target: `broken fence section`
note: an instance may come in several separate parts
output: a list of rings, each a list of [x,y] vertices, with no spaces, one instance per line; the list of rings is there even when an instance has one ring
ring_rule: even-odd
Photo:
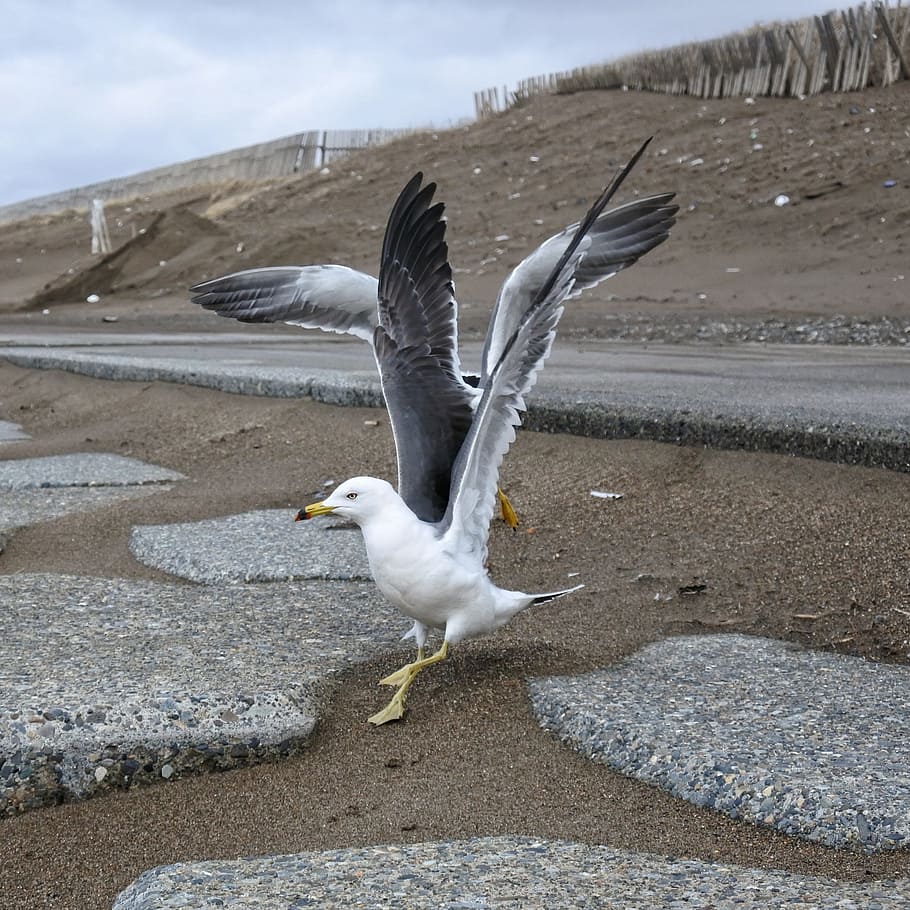
[[[474,92],[475,110],[478,119],[518,106],[533,95],[570,93],[587,90],[625,88],[708,98],[739,96],[804,96],[827,92],[857,91],[871,85],[889,85],[900,79],[910,79],[910,6],[876,2],[791,22],[756,26],[751,29],[717,39],[633,55],[609,63],[521,80],[512,92],[506,87]]]

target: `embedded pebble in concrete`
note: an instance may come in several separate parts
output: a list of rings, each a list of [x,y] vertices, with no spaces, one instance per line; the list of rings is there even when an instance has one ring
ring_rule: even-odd
[[[580,676],[532,680],[529,686],[533,708],[541,725],[582,753],[631,776],[654,783],[691,802],[832,847],[858,847],[869,852],[910,846],[910,668],[803,649],[782,642],[736,635],[672,638],[649,646],[615,667]]]
[[[0,815],[139,783],[173,779],[187,772],[231,767],[300,749],[313,728],[334,673],[391,648],[408,625],[379,598],[371,582],[296,582],[273,585],[205,587],[67,576],[18,574],[0,577],[0,610],[4,631],[0,638]]]
[[[19,424],[4,420],[0,420],[0,444],[8,442],[21,441],[31,438],[28,434],[24,432]]]
[[[174,481],[184,479],[179,473],[134,459],[112,454],[77,453],[63,455],[0,461],[0,491],[9,491],[61,487],[126,486]]]
[[[868,910],[903,910],[910,900],[910,880],[846,883],[831,879],[657,856],[560,841],[544,841],[521,837],[490,837],[451,842],[365,847],[288,855],[183,863],[160,867],[145,872],[116,897],[112,910],[153,910],[226,907],[235,910],[280,910],[309,907],[384,907],[417,910],[498,908],[502,910],[543,910],[608,906],[636,910],[709,907],[719,910]]]
[[[192,581],[209,584],[286,581],[296,579],[327,579],[350,580],[371,578],[361,532],[356,528],[326,521],[294,522],[294,512],[290,510],[264,510],[189,523],[137,527],[133,529],[129,545],[132,552],[144,564]]]

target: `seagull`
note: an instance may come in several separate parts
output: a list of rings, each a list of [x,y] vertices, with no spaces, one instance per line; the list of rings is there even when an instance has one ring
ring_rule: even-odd
[[[221,316],[247,323],[284,323],[305,328],[355,336],[372,345],[379,321],[379,282],[376,277],[343,265],[319,264],[303,266],[253,268],[233,273],[191,286],[191,301]],[[590,245],[585,256],[577,263],[568,297],[575,297],[628,267],[667,238],[679,207],[672,203],[675,193],[665,193],[638,199],[598,215],[587,231],[587,241]],[[580,226],[577,222],[546,240],[509,274],[499,292],[486,335],[480,374],[462,371],[456,357],[452,364],[467,387],[472,409],[481,401],[480,377],[490,375],[510,336],[567,249]],[[515,529],[519,520],[503,491],[496,490],[504,520]]]
[[[398,464],[398,490],[381,478],[355,477],[342,483],[328,497],[297,512],[298,521],[331,514],[357,523],[362,531],[372,575],[382,595],[414,623],[404,637],[416,640],[417,657],[380,682],[397,688],[386,707],[368,719],[376,726],[402,718],[409,689],[419,672],[445,659],[452,645],[493,632],[527,607],[544,604],[577,591],[581,586],[534,595],[495,586],[486,569],[489,530],[495,507],[499,467],[513,440],[529,392],[550,351],[563,308],[594,244],[590,233],[611,197],[646,149],[649,139],[603,192],[569,238],[549,272],[520,313],[515,313],[508,337],[488,337],[478,387],[472,389],[461,376],[457,351],[457,310],[440,203],[431,204],[436,187],[418,173],[406,184],[391,211],[383,242],[378,287],[377,323],[371,338],[394,438]],[[443,641],[437,652],[425,657],[424,648],[431,629],[443,631]]]

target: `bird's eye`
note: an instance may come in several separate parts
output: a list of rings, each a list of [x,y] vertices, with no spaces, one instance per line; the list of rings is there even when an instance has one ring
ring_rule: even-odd
[[[350,493],[346,494],[346,498],[352,501],[357,499],[358,494],[355,492],[348,492]]]

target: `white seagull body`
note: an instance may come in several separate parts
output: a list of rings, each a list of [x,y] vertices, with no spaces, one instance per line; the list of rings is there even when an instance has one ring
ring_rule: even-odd
[[[383,244],[378,289],[377,323],[371,338],[398,456],[398,492],[384,480],[360,476],[344,482],[327,498],[298,512],[298,520],[332,513],[354,521],[361,527],[374,579],[385,597],[415,623],[408,634],[418,642],[418,658],[381,682],[398,688],[387,707],[369,719],[377,725],[402,717],[407,691],[420,670],[447,657],[449,645],[494,631],[523,609],[570,593],[578,588],[531,595],[498,588],[485,568],[490,523],[494,512],[500,463],[515,437],[525,397],[550,351],[564,302],[583,270],[592,245],[589,233],[617,188],[643,152],[647,142],[601,196],[564,245],[554,264],[522,311],[510,313],[511,332],[504,340],[488,337],[478,390],[464,383],[458,362],[456,305],[440,204],[431,205],[435,184],[421,188],[422,174],[417,174],[402,191],[391,212]],[[430,628],[443,631],[443,644],[435,654],[424,658],[423,648]]]

